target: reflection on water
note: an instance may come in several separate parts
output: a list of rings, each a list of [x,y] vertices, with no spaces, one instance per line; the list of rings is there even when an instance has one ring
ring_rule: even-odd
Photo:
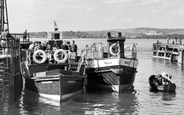
[[[20,114],[23,115],[40,115],[44,113],[47,113],[48,115],[52,113],[54,113],[51,115],[56,115],[60,114],[60,104],[61,103],[50,100],[48,100],[39,96],[37,93],[34,93],[25,89],[24,91],[23,89],[22,98],[20,100],[20,105],[19,103],[20,109]]]
[[[176,93],[174,92],[172,93],[163,93],[162,96],[162,100],[165,101],[171,101],[176,99]]]
[[[137,110],[138,102],[136,96],[136,91],[128,91],[130,92],[123,93],[117,94],[119,93],[88,93],[84,94],[65,103],[62,103],[61,106],[61,113],[64,114],[68,114],[66,113],[73,114],[77,114],[79,115],[84,114],[88,115],[87,114],[93,115],[94,114],[101,114],[105,115],[110,114],[114,114],[118,115],[124,113],[135,113]],[[81,109],[78,109],[79,108]],[[68,112],[69,111],[71,112]]]

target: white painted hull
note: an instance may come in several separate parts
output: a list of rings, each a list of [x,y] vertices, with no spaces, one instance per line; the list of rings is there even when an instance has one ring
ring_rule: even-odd
[[[126,85],[97,85],[97,87],[104,90],[104,91],[108,90],[106,91],[113,90],[111,91],[115,92],[119,93],[129,89],[132,89],[133,88],[133,84],[128,84]]]
[[[60,98],[60,95],[55,95],[47,94],[39,93],[39,95],[40,97],[48,99],[54,101],[59,102],[64,101],[74,96],[75,95],[83,92],[83,90],[82,90],[68,94],[62,95]]]

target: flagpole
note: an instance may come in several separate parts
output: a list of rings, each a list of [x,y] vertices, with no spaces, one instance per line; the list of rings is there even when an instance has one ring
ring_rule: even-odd
[[[58,27],[55,21],[54,22],[54,30],[57,31],[58,29]]]

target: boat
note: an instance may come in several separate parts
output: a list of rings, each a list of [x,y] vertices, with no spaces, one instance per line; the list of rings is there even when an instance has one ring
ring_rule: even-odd
[[[39,49],[40,50],[35,51],[31,56],[28,49],[21,49],[21,53],[22,57],[21,62],[21,73],[25,80],[25,89],[39,94],[39,96],[56,101],[62,102],[71,98],[77,94],[83,92],[84,90],[87,76],[85,72],[85,64],[84,57],[80,55],[80,59],[76,60],[76,55],[73,55],[72,52],[66,51],[62,49],[54,49],[54,53],[47,52]],[[51,46],[53,45],[53,41],[57,42],[61,42],[61,39],[52,39],[52,40],[48,40],[49,45]],[[53,61],[51,62],[48,60],[52,59]],[[54,32],[55,35],[58,32]],[[27,46],[23,48],[28,48]],[[22,44],[20,45],[24,45],[26,44]]]
[[[174,62],[178,62],[179,61],[178,58],[179,58],[184,55],[182,54],[184,53],[180,53],[181,49],[181,47],[184,45],[180,44],[168,43],[163,43],[158,41],[155,43],[153,43],[153,58],[157,58],[166,60]]]
[[[162,74],[154,75],[152,75],[149,77],[150,91],[155,91],[170,92],[175,92],[176,88],[176,84],[172,81],[171,80],[172,76],[170,74],[163,72]]]
[[[118,92],[118,93],[126,90],[131,89],[134,87],[133,85],[137,71],[138,62],[137,55],[136,43],[132,43],[125,46],[124,44],[125,40],[125,39],[120,32],[116,34],[115,33],[113,37],[109,31],[107,34],[107,46],[100,43],[95,43],[90,47],[85,48],[86,56],[86,64],[87,62],[86,68],[86,72],[88,77],[87,84],[87,91],[94,91],[96,90],[108,92]]]

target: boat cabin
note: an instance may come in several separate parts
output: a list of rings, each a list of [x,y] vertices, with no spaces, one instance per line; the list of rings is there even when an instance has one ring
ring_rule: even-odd
[[[119,53],[120,55],[120,57],[124,57],[124,46],[125,38],[121,36],[123,35],[119,32],[117,37],[113,37],[110,32],[107,33],[108,39],[107,40],[109,49],[113,44],[117,44],[119,47],[119,52],[115,46],[112,50],[116,50],[115,53]],[[108,57],[111,57],[113,54],[112,55],[108,49]]]
[[[62,34],[62,32],[60,31],[49,31],[48,34],[47,38],[50,40],[62,40],[63,39]]]
[[[51,46],[52,48],[54,44],[56,41],[58,45],[61,45],[63,42],[62,32],[60,31],[49,31],[47,36],[48,42]]]

